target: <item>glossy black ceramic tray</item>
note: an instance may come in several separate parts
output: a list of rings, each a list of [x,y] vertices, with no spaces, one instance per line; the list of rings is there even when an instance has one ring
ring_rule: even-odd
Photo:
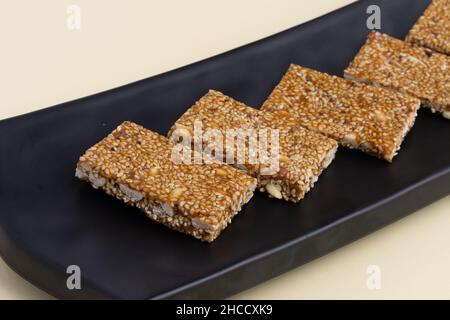
[[[358,2],[322,17],[265,39],[183,68],[92,96],[0,122],[0,251],[3,258],[12,268],[35,285],[59,298],[223,298],[244,290],[358,239],[450,193],[450,122],[423,109],[393,165],[352,150],[340,149],[334,163],[321,177],[315,188],[299,204],[285,203],[257,194],[219,238],[212,244],[206,244],[153,222],[136,210],[74,178],[74,169],[77,160],[84,150],[102,138],[124,120],[132,120],[164,135],[175,120],[197,99],[211,87],[255,107],[260,105],[292,62],[334,74],[340,75],[364,41],[369,31],[366,27],[367,5],[378,4],[382,9],[382,32],[402,38],[427,6],[429,1],[403,0],[370,1]],[[66,268],[70,265],[79,265],[82,273],[82,290],[68,290],[66,286]]]

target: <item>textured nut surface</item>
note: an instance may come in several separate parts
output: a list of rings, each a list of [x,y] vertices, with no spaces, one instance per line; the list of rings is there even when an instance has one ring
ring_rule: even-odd
[[[346,134],[342,139],[342,144],[348,145],[354,148],[357,148],[358,146],[358,144],[356,140],[356,135],[352,133],[348,133],[350,134]]]
[[[216,169],[216,174],[220,176],[224,176],[228,173],[224,170],[219,168],[220,169]]]
[[[150,170],[150,174],[153,175],[157,175],[160,171],[159,167],[152,167]]]
[[[76,168],[75,177],[79,178],[80,179],[86,179],[88,177],[87,174],[78,168]]]
[[[192,221],[192,226],[197,229],[213,230],[213,226],[210,225],[201,219],[199,218],[193,218]]]
[[[88,173],[92,171],[92,170],[91,166],[82,160],[83,161],[80,161],[78,165],[84,172]]]
[[[120,183],[119,188],[131,201],[137,201],[141,200],[144,196],[142,193],[135,190],[133,190],[127,186],[123,184],[121,184]]]
[[[179,188],[176,188],[171,191],[169,196],[172,201],[174,201],[178,199],[185,191],[185,188],[177,187]]]
[[[170,216],[172,216],[174,215],[174,211],[172,207],[169,204],[165,203],[161,203],[156,206],[156,210],[155,210],[158,214],[162,214]]]
[[[450,120],[450,111],[446,112],[443,113],[444,118],[445,118]]]
[[[383,112],[379,110],[376,110],[374,111],[375,119],[381,122],[387,121],[388,119],[388,118]]]
[[[282,199],[282,196],[280,186],[270,183],[268,183],[265,187],[268,193],[272,196],[277,199]]]
[[[92,173],[89,174],[89,179],[94,188],[98,188],[104,186],[104,185],[106,182],[106,180],[102,177],[97,176]]]

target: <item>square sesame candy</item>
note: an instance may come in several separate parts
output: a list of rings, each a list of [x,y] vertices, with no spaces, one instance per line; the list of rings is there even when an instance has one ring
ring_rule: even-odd
[[[295,117],[301,125],[309,129],[323,134],[336,140],[346,147],[357,149],[391,162],[398,150],[405,136],[414,123],[420,101],[409,96],[361,84],[307,68],[292,64],[279,83],[262,106],[262,110],[271,112],[280,110],[288,112]]]
[[[160,135],[131,122],[124,122],[103,140],[87,150],[77,163],[76,176],[88,182],[95,188],[101,188],[107,193],[145,212],[148,217],[173,229],[193,236],[201,240],[211,242],[227,227],[231,220],[250,199],[256,186],[256,180],[231,167],[218,162],[198,164],[174,163],[172,153],[175,143]]]
[[[345,71],[346,78],[408,94],[421,100],[423,105],[430,108],[434,112],[440,112],[446,118],[450,119],[450,57],[441,54],[435,53],[428,49],[416,46],[377,32],[369,34],[367,41]]]
[[[168,136],[174,138],[173,133],[177,130],[183,130],[194,136],[195,121],[201,121],[203,131],[212,130],[218,130],[224,138],[223,142],[224,150],[227,143],[233,146],[233,158],[230,164],[257,178],[260,191],[267,192],[270,197],[296,202],[302,199],[313,186],[322,172],[333,160],[337,149],[337,142],[320,134],[308,130],[300,126],[295,118],[285,112],[278,112],[274,113],[259,111],[233,99],[217,91],[210,90],[178,119],[170,131]],[[237,159],[236,148],[237,142],[225,139],[228,131],[237,129],[252,129],[259,134],[270,134],[271,130],[276,130],[278,134],[278,142],[279,146],[277,159],[278,167],[272,172],[268,172],[267,167],[260,157],[256,163],[250,159],[250,155],[259,152],[258,147],[251,145],[248,138],[245,147],[245,153],[241,160]],[[200,144],[202,148],[211,145],[212,140],[204,136],[192,144]],[[217,160],[228,162],[224,153],[223,153],[219,155],[215,154]],[[262,136],[257,136],[258,143],[262,141]]]

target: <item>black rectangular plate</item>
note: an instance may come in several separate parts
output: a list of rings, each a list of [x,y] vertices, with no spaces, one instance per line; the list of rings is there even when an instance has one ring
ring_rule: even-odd
[[[209,89],[213,88],[253,106],[259,106],[271,91],[291,62],[340,75],[364,41],[369,31],[366,27],[367,5],[377,4],[381,7],[383,32],[402,39],[430,1],[402,0],[371,1],[358,2],[317,19],[257,42],[183,68],[92,96],[0,122],[0,254],[12,268],[35,285],[60,298],[222,298],[237,293],[336,249],[376,230],[450,193],[450,122],[423,109],[393,165],[353,150],[340,149],[336,159],[304,201],[298,204],[286,203],[257,194],[227,230],[212,244],[206,244],[153,222],[138,211],[74,178],[75,163],[84,150],[102,138],[124,120],[130,120],[163,134],[183,112]],[[82,273],[82,290],[66,289],[66,268],[70,265],[79,265]]]

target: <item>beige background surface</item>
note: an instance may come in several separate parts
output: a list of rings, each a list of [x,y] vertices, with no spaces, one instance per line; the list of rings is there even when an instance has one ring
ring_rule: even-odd
[[[350,0],[273,0],[221,1],[216,0],[168,1],[130,1],[82,0],[74,1],[52,0],[30,1],[2,1],[0,13],[0,118],[5,118],[84,96],[156,74],[217,54],[272,34],[328,12],[351,2]],[[333,253],[234,297],[254,299],[307,298],[450,298],[450,196],[402,220]],[[0,260],[0,299],[45,299],[50,297],[18,276]],[[75,3],[81,7],[81,30],[69,30],[66,25],[66,7]],[[366,283],[368,279],[367,268],[371,265],[379,266],[381,273],[381,289],[369,290]]]

